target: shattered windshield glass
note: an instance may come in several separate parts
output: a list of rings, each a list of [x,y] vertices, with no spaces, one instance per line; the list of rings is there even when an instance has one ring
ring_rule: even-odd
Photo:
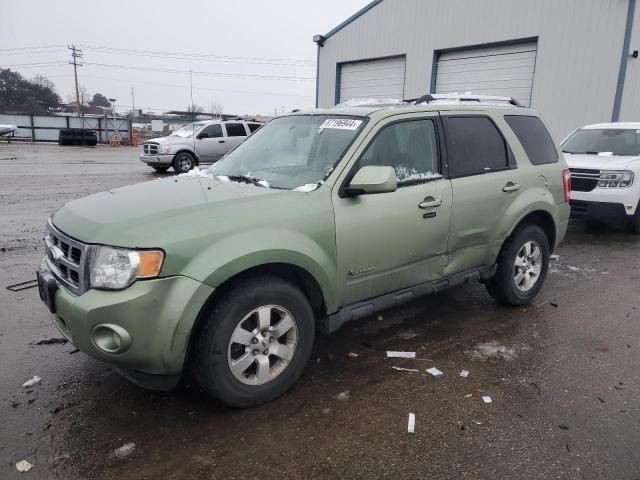
[[[211,174],[232,178],[246,178],[261,182],[274,188],[310,191],[328,176],[353,140],[365,125],[366,119],[362,117],[351,117],[331,115],[297,115],[274,119],[249,137],[239,146],[210,168]]]

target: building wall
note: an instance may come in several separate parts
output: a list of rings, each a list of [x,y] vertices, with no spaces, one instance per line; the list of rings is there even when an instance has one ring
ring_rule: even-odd
[[[537,37],[538,47],[532,95],[532,107],[538,109],[548,122],[555,137],[559,140],[581,125],[611,120],[626,24],[628,0],[385,0],[327,39],[319,54],[318,103],[321,108],[335,104],[336,63],[406,54],[405,97],[410,98],[427,93],[430,89],[434,50]],[[634,95],[639,96],[640,72],[635,71],[626,81],[633,85]],[[633,111],[625,106],[625,115]]]
[[[627,55],[627,67],[620,114],[620,121],[640,121],[640,58],[633,58]],[[637,2],[635,6],[634,19],[628,55],[632,50],[640,50],[640,2]]]

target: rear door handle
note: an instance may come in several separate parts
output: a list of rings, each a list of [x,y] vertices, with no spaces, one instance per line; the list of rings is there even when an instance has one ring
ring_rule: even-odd
[[[511,182],[508,182],[502,189],[503,192],[512,192],[516,191],[520,189],[520,184]]]
[[[431,197],[426,197],[423,202],[422,202],[417,206],[421,209],[437,208],[437,207],[441,206],[443,202],[441,198],[436,198],[429,196]]]

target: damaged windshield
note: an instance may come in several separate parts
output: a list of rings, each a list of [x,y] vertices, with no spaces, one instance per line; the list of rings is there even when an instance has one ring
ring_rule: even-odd
[[[311,190],[328,176],[347,148],[365,125],[365,118],[330,115],[298,115],[274,119],[251,135],[248,139],[210,168],[210,173],[222,177],[254,179],[274,188]]]
[[[563,152],[573,154],[588,154],[609,153],[613,155],[624,156],[633,156],[640,155],[640,130],[632,129],[583,129],[577,131],[566,140],[562,146]]]
[[[182,127],[178,130],[172,133],[171,136],[178,136],[184,138],[190,137],[199,131],[203,126],[204,128],[205,123],[191,123]]]

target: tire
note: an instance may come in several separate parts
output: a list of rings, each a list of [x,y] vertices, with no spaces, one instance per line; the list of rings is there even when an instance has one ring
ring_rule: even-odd
[[[153,166],[152,168],[157,172],[161,173],[165,173],[170,168],[168,167],[163,167]]]
[[[209,307],[194,338],[191,368],[194,378],[204,390],[227,406],[238,408],[247,408],[268,402],[284,394],[301,375],[310,357],[315,335],[315,321],[313,312],[305,295],[295,286],[276,277],[265,275],[240,281]],[[270,326],[267,330],[260,331],[260,317]]]
[[[543,230],[535,225],[525,225],[514,232],[507,240],[502,249],[498,259],[498,267],[495,275],[486,282],[487,292],[498,302],[506,305],[517,306],[528,304],[536,297],[543,285],[548,271],[550,255],[549,241]],[[526,268],[526,273],[521,270]],[[539,252],[537,258],[535,252]]]
[[[172,164],[173,168],[176,173],[186,173],[194,168],[195,164],[196,164],[194,156],[188,152],[180,152],[175,155]]]

